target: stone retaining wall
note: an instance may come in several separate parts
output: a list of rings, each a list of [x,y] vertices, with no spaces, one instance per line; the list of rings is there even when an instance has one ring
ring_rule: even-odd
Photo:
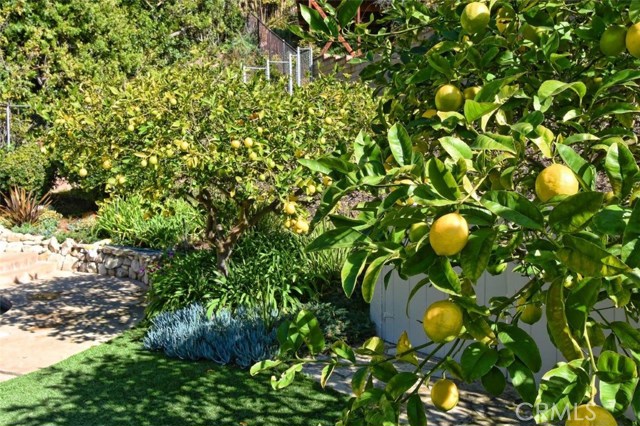
[[[86,272],[131,279],[148,284],[148,266],[161,257],[161,252],[155,251],[109,246],[109,239],[90,244],[77,243],[73,239],[69,238],[62,242],[53,237],[47,239],[42,236],[15,233],[0,226],[0,253],[18,253],[23,252],[36,253],[41,261],[56,262],[58,270]]]

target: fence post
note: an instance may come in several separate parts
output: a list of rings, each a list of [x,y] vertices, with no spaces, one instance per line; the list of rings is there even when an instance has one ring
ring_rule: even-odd
[[[266,60],[266,71],[265,69],[266,79],[268,81],[270,81],[271,72],[270,71],[270,64],[271,66],[270,60],[268,57]]]
[[[313,49],[311,48],[308,49],[309,55],[309,64],[310,80],[312,80],[314,75],[313,64]]]
[[[10,104],[11,103],[7,102],[6,109],[6,142],[7,148],[9,148],[11,144],[11,109]]]
[[[289,53],[289,61],[288,65],[289,71],[289,94],[293,96],[293,54]]]
[[[246,73],[246,69],[244,65],[242,65],[242,75],[243,83],[247,83]]]
[[[302,70],[301,63],[301,55],[300,48],[298,45],[297,49],[296,70],[296,79],[297,85],[299,88],[302,84],[301,74]]]

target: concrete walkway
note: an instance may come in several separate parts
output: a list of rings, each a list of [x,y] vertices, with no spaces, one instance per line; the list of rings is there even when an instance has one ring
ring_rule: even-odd
[[[517,408],[521,400],[513,388],[507,388],[501,397],[490,397],[480,383],[471,384],[456,382],[459,389],[459,403],[456,408],[448,412],[441,412],[432,405],[430,397],[430,388],[434,381],[441,377],[434,377],[429,386],[423,385],[419,391],[426,408],[428,424],[442,426],[508,426],[512,425],[525,426],[535,426],[535,421],[528,419],[530,412],[526,407]],[[351,386],[351,379],[357,368],[344,367],[335,369],[329,381],[327,386],[339,392],[352,395]],[[309,364],[305,366],[304,372],[319,381],[324,364]],[[412,366],[406,363],[395,363],[396,368],[400,371],[412,371]],[[358,363],[364,363],[369,360],[364,357],[357,356]],[[401,417],[401,424],[409,424],[404,413]],[[392,345],[386,352],[390,354],[396,353]]]
[[[142,304],[145,288],[143,284],[134,281],[90,274],[70,273],[58,273],[51,278],[27,284],[18,284],[0,289],[0,295],[12,304],[11,308],[0,316],[0,382],[56,363],[90,347],[110,340],[142,319],[144,310]]]

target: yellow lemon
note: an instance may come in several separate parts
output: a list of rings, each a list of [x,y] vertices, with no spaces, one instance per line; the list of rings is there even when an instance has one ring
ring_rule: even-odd
[[[108,170],[112,168],[112,163],[111,161],[107,159],[108,160],[104,160],[102,164],[103,169]]]
[[[640,58],[640,23],[636,23],[636,24],[632,26],[627,30],[626,39],[626,47],[629,53],[636,58]]]
[[[283,209],[286,214],[291,215],[295,214],[296,210],[296,206],[294,202],[287,202],[289,203],[285,203]]]
[[[254,142],[252,138],[248,137],[246,138],[245,138],[243,142],[245,147],[250,148],[253,146]]]
[[[464,99],[463,95],[459,89],[451,84],[447,84],[440,87],[436,93],[435,97],[435,101],[436,107],[438,111],[448,112],[457,110],[462,106]]]
[[[148,162],[152,165],[156,165],[158,163],[158,159],[157,156],[150,156]]]
[[[239,149],[241,146],[241,142],[238,140],[232,140],[231,143],[232,148],[237,149]]]
[[[423,327],[426,334],[434,343],[441,343],[453,340],[460,334],[463,324],[463,313],[461,308],[453,302],[446,300],[433,303],[427,308],[423,317]]]
[[[144,159],[143,158],[140,162],[140,166],[143,167],[147,167],[148,163],[148,160]]]
[[[89,174],[88,173],[87,169],[83,168],[81,168],[78,173],[79,176],[84,178],[85,177]]]
[[[442,379],[435,382],[431,390],[431,400],[436,408],[442,411],[449,411],[457,406],[459,399],[459,392],[455,383],[447,379]]]
[[[528,303],[524,308],[520,317],[521,321],[527,324],[535,324],[541,319],[542,315],[542,309],[534,303]]]
[[[484,31],[489,23],[490,19],[490,12],[488,8],[484,3],[478,2],[473,2],[468,4],[464,9],[461,16],[461,25],[465,31],[471,34],[479,33]]]
[[[617,426],[617,422],[611,413],[602,407],[595,405],[589,405],[585,404],[579,406],[570,412],[569,417],[564,426]]]
[[[627,32],[626,28],[619,26],[614,26],[605,30],[600,40],[600,48],[603,54],[607,56],[617,56],[625,50],[625,40]]]
[[[482,87],[476,86],[472,87],[471,87],[464,89],[463,94],[465,99],[469,100],[473,100],[480,91]]]
[[[180,144],[180,148],[182,151],[186,151],[188,150],[190,145],[189,144],[187,141],[182,141]]]
[[[295,224],[296,232],[300,234],[308,233],[309,229],[309,223],[304,220],[300,219],[298,220],[297,220]]]
[[[432,247],[436,253],[441,256],[452,256],[460,252],[465,246],[468,240],[469,231],[467,222],[459,213],[451,213],[440,217],[433,224],[429,236],[429,240]]]
[[[333,183],[332,178],[328,176],[324,176],[323,179],[323,185],[325,186],[329,186]]]
[[[538,197],[542,202],[546,202],[553,197],[559,195],[573,195],[577,193],[579,189],[579,183],[573,172],[566,166],[559,164],[553,164],[542,171],[535,180],[535,190]]]

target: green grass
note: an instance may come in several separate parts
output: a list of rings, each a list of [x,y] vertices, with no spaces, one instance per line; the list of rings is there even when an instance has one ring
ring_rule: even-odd
[[[144,351],[135,336],[141,333],[133,331],[114,340],[83,352],[53,366],[0,384],[0,426],[127,426],[217,425],[267,426],[313,426],[334,424],[344,403],[344,397],[333,392],[324,391],[315,383],[309,380],[298,380],[289,388],[279,391],[272,390],[269,384],[269,376],[264,375],[252,378],[247,371],[206,362],[191,362],[169,359],[160,354]]]

